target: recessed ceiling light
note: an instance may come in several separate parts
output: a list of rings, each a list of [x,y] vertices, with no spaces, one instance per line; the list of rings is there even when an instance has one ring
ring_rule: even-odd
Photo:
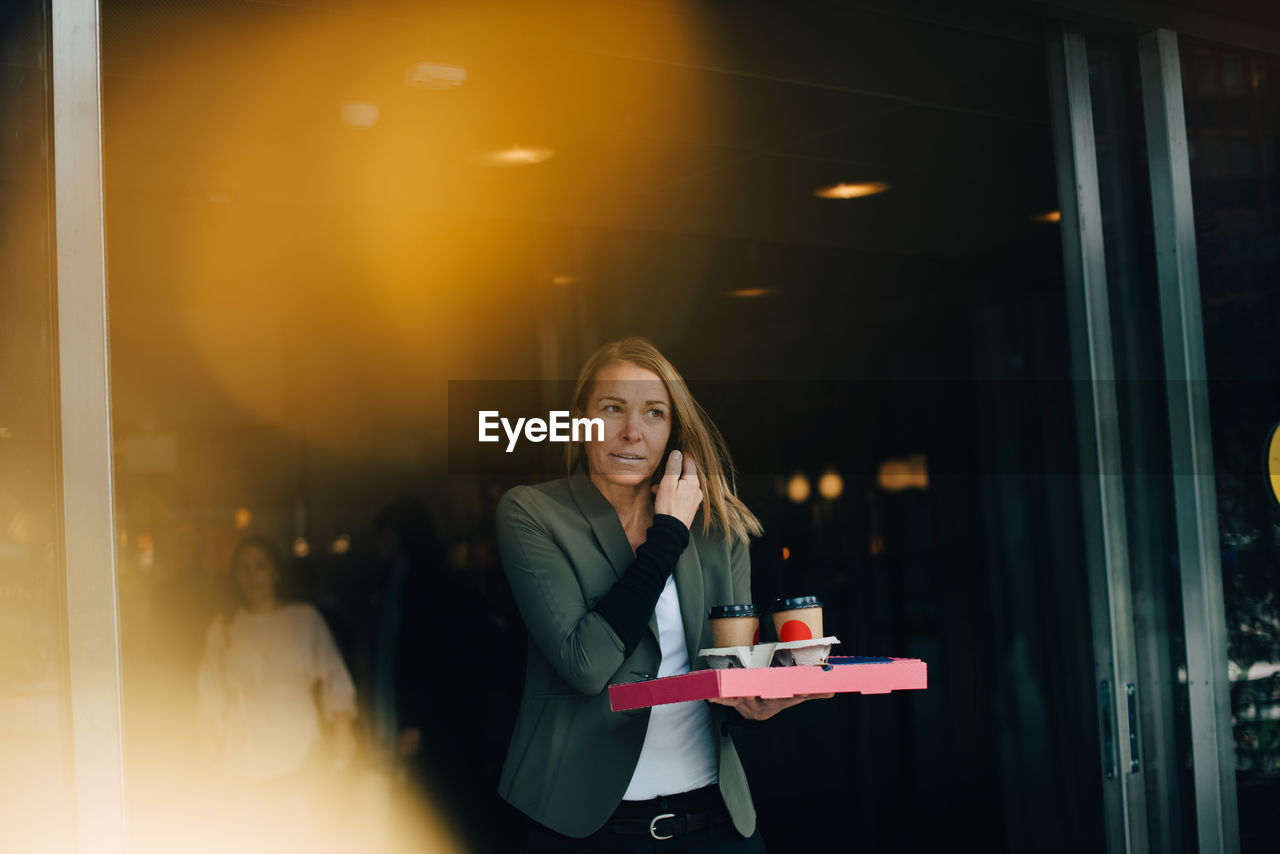
[[[775,289],[765,288],[744,288],[724,292],[725,296],[737,298],[758,298],[772,295],[777,292]]]
[[[405,73],[405,84],[413,88],[435,90],[458,88],[467,80],[467,73],[464,67],[432,62],[420,62],[408,68]]]
[[[1029,218],[1034,222],[1041,223],[1058,223],[1061,219],[1061,211],[1055,210],[1034,215]]]
[[[350,101],[342,103],[340,113],[343,122],[349,126],[359,128],[368,128],[373,126],[378,120],[380,112],[378,106],[372,102],[356,101]]]
[[[553,149],[543,146],[513,145],[500,148],[483,150],[472,153],[469,158],[471,162],[481,165],[495,167],[509,167],[531,165],[542,162],[552,157],[555,153]]]
[[[883,182],[869,182],[847,183],[842,182],[820,188],[814,191],[815,196],[828,199],[852,199],[881,193],[890,189],[890,184]]]

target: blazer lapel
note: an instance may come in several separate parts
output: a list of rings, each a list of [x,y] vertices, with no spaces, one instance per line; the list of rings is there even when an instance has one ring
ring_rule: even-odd
[[[615,509],[595,486],[583,469],[579,468],[569,479],[571,493],[580,510],[589,523],[616,576],[620,578],[634,561],[635,557]],[[677,562],[674,574],[691,669],[700,648],[705,598],[701,566],[695,545],[691,542]],[[657,640],[658,634],[656,616],[650,616],[649,629]]]
[[[616,511],[593,483],[583,469],[579,467],[569,479],[571,494],[583,515],[588,521],[601,549],[605,554],[617,578],[621,577],[636,559]],[[658,640],[658,629],[656,615],[651,615],[647,625],[654,638]]]
[[[579,468],[570,478],[570,491],[583,516],[587,519],[602,550],[605,554],[616,576],[620,579],[635,557],[616,511],[591,481],[583,469]]]

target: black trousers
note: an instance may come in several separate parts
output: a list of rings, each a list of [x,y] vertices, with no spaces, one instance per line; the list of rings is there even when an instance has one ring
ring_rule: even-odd
[[[638,804],[626,801],[615,816],[631,819],[644,815],[685,811],[691,806],[701,809],[715,809],[722,819],[700,830],[661,840],[655,839],[647,833],[621,833],[603,829],[585,838],[567,837],[540,825],[533,824],[526,839],[525,854],[615,854],[670,854],[674,852],[705,852],[709,854],[763,854],[765,849],[763,839],[758,829],[748,838],[741,837],[733,826],[717,790],[713,786],[697,792]]]

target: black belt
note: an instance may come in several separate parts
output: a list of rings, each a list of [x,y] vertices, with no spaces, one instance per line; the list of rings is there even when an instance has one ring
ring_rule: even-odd
[[[607,832],[630,835],[647,835],[657,840],[661,840],[696,832],[731,821],[716,785],[712,785],[692,792],[637,802],[623,802],[602,828]]]

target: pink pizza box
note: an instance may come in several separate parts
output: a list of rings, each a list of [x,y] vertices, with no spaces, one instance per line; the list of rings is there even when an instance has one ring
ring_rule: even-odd
[[[703,670],[667,677],[610,686],[609,691],[612,710],[617,711],[719,697],[745,697],[786,698],[802,694],[847,693],[880,694],[898,690],[918,690],[927,688],[927,664],[919,659],[864,657],[831,657],[827,666],[760,667]]]

